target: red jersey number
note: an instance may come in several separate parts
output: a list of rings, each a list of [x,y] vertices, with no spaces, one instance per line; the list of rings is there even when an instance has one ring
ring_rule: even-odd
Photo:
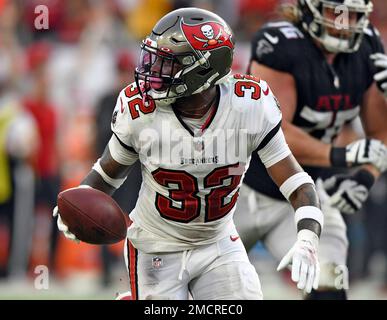
[[[127,98],[131,100],[128,103],[130,114],[133,120],[139,117],[140,115],[140,110],[142,114],[147,114],[153,112],[155,109],[155,104],[153,100],[148,100],[146,103],[139,97],[132,99],[129,98],[131,98],[138,94],[139,92],[138,88],[134,88],[133,84],[131,84],[124,91]]]
[[[201,203],[201,198],[197,195],[199,191],[197,179],[187,172],[178,170],[168,170],[160,168],[151,173],[155,180],[161,185],[170,189],[168,198],[156,192],[155,206],[163,218],[179,222],[187,223],[195,219],[200,215]],[[241,179],[241,174],[233,174],[231,170],[239,167],[239,163],[234,165],[218,168],[214,170],[204,178],[204,188],[208,188],[212,190],[205,197],[205,222],[213,221],[221,218],[228,214],[234,206],[237,200],[239,194],[237,188]],[[225,199],[233,192],[236,192],[226,204]]]
[[[235,79],[240,80],[235,83],[234,91],[237,96],[240,97],[244,97],[246,92],[244,91],[248,90],[251,90],[251,98],[255,100],[259,100],[261,96],[261,88],[259,84],[260,79],[250,75],[243,75],[237,74],[233,76]]]

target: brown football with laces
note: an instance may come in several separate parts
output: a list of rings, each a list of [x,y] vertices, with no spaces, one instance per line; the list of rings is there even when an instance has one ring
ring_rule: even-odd
[[[63,222],[68,226],[70,232],[74,234],[81,241],[92,244],[113,244],[125,239],[127,231],[127,227],[129,219],[114,199],[105,193],[96,189],[89,187],[76,187],[60,192],[57,199],[58,209]]]

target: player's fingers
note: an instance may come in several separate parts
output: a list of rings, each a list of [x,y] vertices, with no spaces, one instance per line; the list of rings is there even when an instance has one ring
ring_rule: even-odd
[[[71,240],[75,240],[76,237],[72,233],[67,231],[68,232],[63,232],[66,238]]]
[[[357,210],[356,208],[351,205],[347,204],[344,207],[343,212],[350,214],[352,214],[356,212]]]
[[[342,212],[348,213],[352,208],[351,207],[347,202],[345,199],[342,198],[337,202],[336,207],[337,208]]]
[[[345,205],[340,211],[347,214],[354,214],[355,212],[355,211],[351,206],[347,205]]]
[[[374,64],[376,67],[385,68],[387,67],[387,59],[376,59],[376,62],[375,60]]]
[[[313,285],[313,289],[317,290],[319,285],[320,270],[320,266],[318,260],[315,266],[315,273]]]
[[[306,285],[306,283],[308,272],[308,265],[304,262],[302,262],[300,272],[300,277],[297,286],[300,289],[304,289]]]
[[[285,268],[290,264],[293,254],[293,247],[282,259],[279,264],[277,268],[277,271],[279,271]]]
[[[79,243],[79,239],[77,239],[75,235],[69,231],[65,231],[67,232],[64,232],[65,237],[68,239],[76,242]]]
[[[309,269],[306,283],[305,290],[308,294],[309,293],[311,292],[315,276],[315,267],[316,266],[312,265],[308,267],[310,268]]]
[[[340,199],[335,205],[335,207],[339,209],[340,211],[344,211],[346,210],[348,206],[346,202],[342,199]]]
[[[63,222],[60,216],[61,215],[58,215],[57,224],[59,230],[64,233],[67,232],[68,232],[68,228]]]
[[[300,278],[300,272],[301,262],[299,258],[293,256],[292,267],[291,277],[294,282],[298,282]]]
[[[383,70],[385,71],[382,71],[374,75],[374,80],[376,81],[380,81],[387,78],[387,70]]]
[[[53,217],[56,217],[58,214],[58,206],[55,206],[54,210],[53,208]]]
[[[386,57],[385,55],[379,52],[377,53],[373,53],[375,54],[370,55],[370,58],[374,60],[379,59],[385,59]]]

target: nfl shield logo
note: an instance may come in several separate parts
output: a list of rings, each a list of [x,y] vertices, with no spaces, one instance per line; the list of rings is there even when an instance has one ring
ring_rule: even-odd
[[[152,260],[152,267],[155,269],[159,269],[163,264],[162,258],[155,256],[157,257],[153,257]]]
[[[200,152],[204,150],[204,142],[202,138],[194,138],[194,146],[195,150]]]

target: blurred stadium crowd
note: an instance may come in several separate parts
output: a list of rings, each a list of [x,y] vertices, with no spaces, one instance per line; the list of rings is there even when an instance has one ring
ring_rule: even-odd
[[[51,215],[59,191],[79,184],[80,179],[88,172],[93,162],[101,153],[110,136],[110,120],[119,90],[133,81],[133,73],[140,42],[159,18],[169,11],[184,6],[195,6],[205,8],[217,13],[225,19],[235,31],[237,44],[234,66],[234,71],[245,72],[249,57],[250,39],[259,26],[271,19],[276,19],[276,6],[290,0],[221,0],[217,1],[153,0],[0,0],[0,299],[5,297],[1,284],[20,279],[33,279],[35,266],[48,265],[51,277],[63,282],[76,273],[93,273],[102,286],[114,286],[114,273],[117,268],[123,273],[122,244],[106,247],[75,244],[59,236]],[[375,263],[380,276],[377,290],[384,290],[387,299],[387,179],[383,178],[376,185],[365,208],[357,215],[348,217],[348,233],[351,244],[349,267],[351,280],[366,281],[374,276]],[[121,206],[128,212],[133,208],[141,180],[138,167],[115,196]],[[387,44],[387,4],[385,0],[374,0],[375,9],[371,20],[381,32]],[[49,28],[39,30],[35,28],[36,6],[46,5],[49,13]],[[259,266],[259,258],[267,262],[263,247],[258,246],[251,256]]]

